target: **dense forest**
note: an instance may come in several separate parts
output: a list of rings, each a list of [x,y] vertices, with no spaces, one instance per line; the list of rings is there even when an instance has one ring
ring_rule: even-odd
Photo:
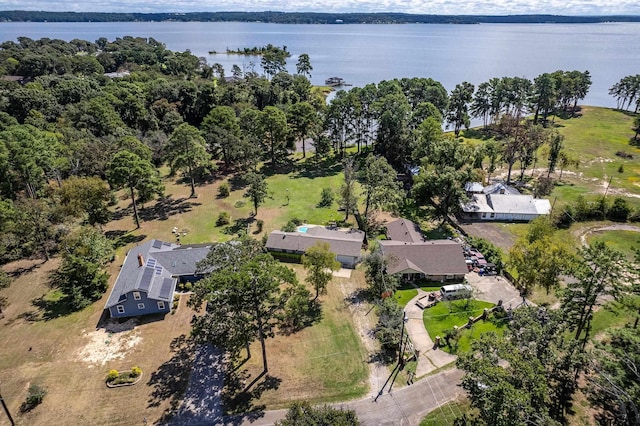
[[[12,11],[0,11],[0,21],[19,22],[135,22],[143,21],[154,22],[170,21],[187,22],[256,22],[298,24],[403,24],[410,23],[443,24],[513,23],[588,23],[611,22],[640,22],[640,16],[624,16],[620,15],[602,16],[521,15],[492,16],[482,15],[432,15],[397,13],[324,13],[302,12],[277,12],[273,11],[255,12],[202,12],[180,13],[116,13],[27,11],[16,10]]]

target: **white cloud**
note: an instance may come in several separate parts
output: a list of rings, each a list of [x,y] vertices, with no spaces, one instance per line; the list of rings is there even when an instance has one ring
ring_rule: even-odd
[[[107,12],[182,12],[205,11],[262,11],[266,10],[283,11],[336,12],[399,12],[423,14],[489,14],[494,15],[527,14],[596,15],[625,14],[640,15],[640,3],[636,0],[447,0],[293,0],[285,2],[278,0],[140,0],[119,1],[89,0],[81,2],[66,0],[59,0],[55,2],[48,0],[32,0],[27,3],[21,0],[0,0],[0,10],[86,11]]]

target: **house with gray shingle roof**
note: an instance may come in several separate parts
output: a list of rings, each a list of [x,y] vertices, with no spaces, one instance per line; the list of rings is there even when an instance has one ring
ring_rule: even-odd
[[[417,224],[410,220],[402,218],[397,219],[386,224],[386,235],[389,240],[408,242],[422,242],[424,239],[420,228]]]
[[[155,240],[151,240],[131,249],[127,254],[104,309],[109,310],[111,317],[118,318],[153,314],[170,312],[177,281],[195,281],[201,278],[196,272],[196,264],[205,258],[209,252],[210,245],[181,245]]]
[[[392,261],[387,267],[386,274],[400,274],[406,280],[425,278],[432,281],[438,281],[456,279],[463,279],[468,270],[466,263],[462,246],[458,242],[451,240],[429,240],[422,242],[409,242],[385,240],[379,241],[383,256],[390,256]]]
[[[330,251],[336,255],[336,259],[345,267],[352,268],[360,261],[365,234],[361,231],[357,230],[351,230],[345,231],[330,229],[320,226],[307,226],[304,232],[293,232],[275,231],[271,232],[266,243],[266,249],[276,255],[279,253],[285,253],[297,255],[302,255],[311,247],[320,242],[324,242],[328,243],[330,247]]]

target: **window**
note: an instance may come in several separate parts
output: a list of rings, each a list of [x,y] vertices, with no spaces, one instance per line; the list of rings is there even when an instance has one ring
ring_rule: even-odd
[[[491,213],[490,217],[493,218],[495,217],[495,213]]]
[[[165,305],[164,301],[159,301],[157,302],[158,308],[159,310],[163,310],[165,309]]]
[[[140,292],[133,292],[134,301],[135,300],[141,300],[141,297]]]
[[[486,218],[486,213],[482,213],[482,217],[485,218]]]
[[[137,306],[139,310],[141,310],[145,309],[145,307],[144,303],[138,303],[138,305]]]
[[[117,311],[120,315],[121,314],[125,313],[125,309],[124,306],[120,305],[117,305]]]

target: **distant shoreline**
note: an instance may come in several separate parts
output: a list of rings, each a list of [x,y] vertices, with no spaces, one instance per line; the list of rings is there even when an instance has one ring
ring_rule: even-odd
[[[257,22],[287,24],[329,24],[333,25],[348,24],[468,24],[493,23],[518,24],[536,24],[551,23],[564,24],[626,22],[640,22],[640,15],[569,16],[555,15],[435,15],[396,13],[330,13],[308,12],[208,12],[173,13],[115,13],[26,11],[15,10],[11,11],[0,11],[0,22],[144,22]]]

